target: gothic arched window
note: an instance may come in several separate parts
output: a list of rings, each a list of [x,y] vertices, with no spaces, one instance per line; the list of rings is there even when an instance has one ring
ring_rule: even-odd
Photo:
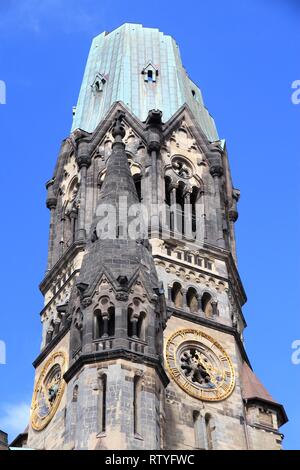
[[[101,298],[100,303],[101,308],[95,310],[94,315],[94,339],[98,339],[110,337],[114,336],[115,332],[115,309],[113,305],[109,305],[109,301],[106,297],[102,299]]]
[[[198,306],[198,295],[196,289],[192,287],[190,287],[187,292],[187,305],[189,308],[191,313],[197,313],[199,309]]]
[[[183,304],[183,297],[181,284],[177,282],[174,282],[171,292],[171,299],[174,304],[176,308],[182,308]]]
[[[145,323],[146,313],[142,310],[143,308],[141,301],[139,299],[135,298],[132,303],[128,308],[128,337],[138,339],[145,340]]]
[[[212,301],[212,297],[209,293],[205,292],[202,297],[201,302],[201,304],[202,310],[207,318],[208,318],[212,317],[213,313]]]

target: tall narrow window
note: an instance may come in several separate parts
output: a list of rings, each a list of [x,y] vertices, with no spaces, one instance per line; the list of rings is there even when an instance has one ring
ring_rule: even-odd
[[[195,233],[197,229],[197,225],[196,210],[196,205],[199,191],[197,187],[193,187],[193,189],[191,195],[191,202],[190,200],[192,207],[192,231]]]
[[[99,420],[98,418],[99,426],[99,432],[101,433],[105,433],[106,431],[106,407],[107,385],[107,375],[101,372],[100,372],[98,376],[99,389],[98,402],[98,412]]]
[[[134,387],[133,394],[133,414],[134,412],[133,420],[134,436],[137,437],[141,437],[141,400],[142,384],[142,380],[141,376],[136,375],[134,378],[134,384],[133,382]]]
[[[135,174],[133,177],[134,182],[135,186],[138,196],[140,203],[142,199],[141,181],[141,175],[139,174]]]
[[[176,211],[175,215],[176,219],[176,225],[178,232],[184,234],[185,220],[184,205],[185,201],[184,197],[185,185],[182,181],[178,185],[176,189]]]
[[[71,440],[75,441],[76,440],[76,436],[78,419],[78,409],[77,405],[78,397],[78,385],[75,385],[73,389],[72,398],[72,403],[70,409],[69,407],[67,411],[68,415],[70,410],[70,417],[69,419],[67,414],[66,418],[66,421],[70,421],[69,433],[70,431]]]

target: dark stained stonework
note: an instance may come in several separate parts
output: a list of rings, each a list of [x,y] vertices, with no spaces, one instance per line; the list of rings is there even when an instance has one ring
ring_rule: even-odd
[[[37,381],[44,367],[57,351],[66,356],[65,390],[57,411],[48,425],[39,433],[29,424],[27,446],[36,449],[235,449],[280,449],[282,438],[279,428],[287,419],[283,408],[258,384],[246,352],[243,333],[246,323],[242,310],[246,296],[238,271],[234,225],[238,218],[239,191],[233,185],[225,141],[219,140],[213,121],[204,107],[200,91],[190,80],[182,66],[177,48],[171,38],[157,31],[135,25],[123,25],[119,31],[97,37],[93,43],[72,132],[62,143],[53,176],[47,183],[47,206],[50,212],[50,227],[47,270],[39,288],[46,299],[41,314],[43,329],[41,350],[34,362]],[[166,366],[164,347],[172,334],[184,329],[198,329],[222,345],[232,362],[235,376],[235,386],[231,395],[221,402],[199,400],[179,387]],[[121,44],[124,39],[129,44],[132,75],[132,97],[126,106],[120,99],[124,91],[115,72],[115,59],[124,60]],[[122,217],[127,210],[121,205],[126,198],[127,207],[135,206],[137,212],[129,214],[129,224],[139,218],[138,236],[132,239]],[[109,205],[116,213],[116,227],[104,238],[104,205]],[[142,45],[149,41],[154,52],[164,51],[163,61],[150,60]],[[139,61],[136,57],[135,37],[140,37]],[[142,217],[140,201],[147,210],[148,221]],[[103,56],[107,58],[107,74],[101,69]],[[166,61],[178,65],[164,69]],[[139,64],[145,52],[145,63]],[[102,44],[101,55],[96,49]]]

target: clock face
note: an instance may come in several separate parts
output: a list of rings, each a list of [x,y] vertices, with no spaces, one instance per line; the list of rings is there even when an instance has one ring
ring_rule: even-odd
[[[186,392],[192,396],[205,401],[218,401],[223,400],[231,394],[234,388],[235,380],[234,369],[230,358],[220,344],[210,336],[198,329],[183,329],[176,332],[168,339],[165,349],[165,359],[169,372],[177,384]]]
[[[63,378],[66,363],[65,356],[62,352],[55,352],[46,363],[39,377],[35,387],[31,412],[31,423],[34,430],[39,431],[45,428],[55,414],[61,400],[65,385],[65,382]]]

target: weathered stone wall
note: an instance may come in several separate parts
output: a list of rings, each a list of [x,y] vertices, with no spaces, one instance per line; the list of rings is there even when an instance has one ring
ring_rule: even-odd
[[[215,426],[213,449],[246,449],[246,443],[245,430],[242,423],[244,416],[243,404],[241,395],[240,370],[241,361],[240,356],[235,339],[232,335],[216,330],[212,330],[201,325],[193,325],[189,322],[180,318],[175,317],[171,317],[168,322],[164,337],[166,342],[169,336],[176,331],[181,329],[193,327],[202,331],[216,339],[224,348],[227,352],[231,359],[235,370],[236,384],[233,393],[225,400],[218,402],[204,402],[190,396],[181,389],[172,379],[166,390],[166,429],[172,429],[172,433],[167,433],[165,446],[169,449],[192,449],[197,448],[195,440],[195,434],[193,416],[193,411],[198,411],[204,416],[207,412],[214,418]]]
[[[160,449],[159,415],[160,411],[159,393],[163,388],[154,369],[141,364],[136,364],[121,360],[104,362],[89,366],[85,366],[68,384],[66,439],[65,448],[84,449]],[[136,375],[141,382],[141,386],[137,414],[139,432],[134,433],[134,379]],[[102,396],[103,390],[99,382],[105,373],[106,378],[106,419],[105,430],[103,430],[102,413]],[[72,402],[72,395],[75,386],[78,386],[78,396],[77,403]]]

